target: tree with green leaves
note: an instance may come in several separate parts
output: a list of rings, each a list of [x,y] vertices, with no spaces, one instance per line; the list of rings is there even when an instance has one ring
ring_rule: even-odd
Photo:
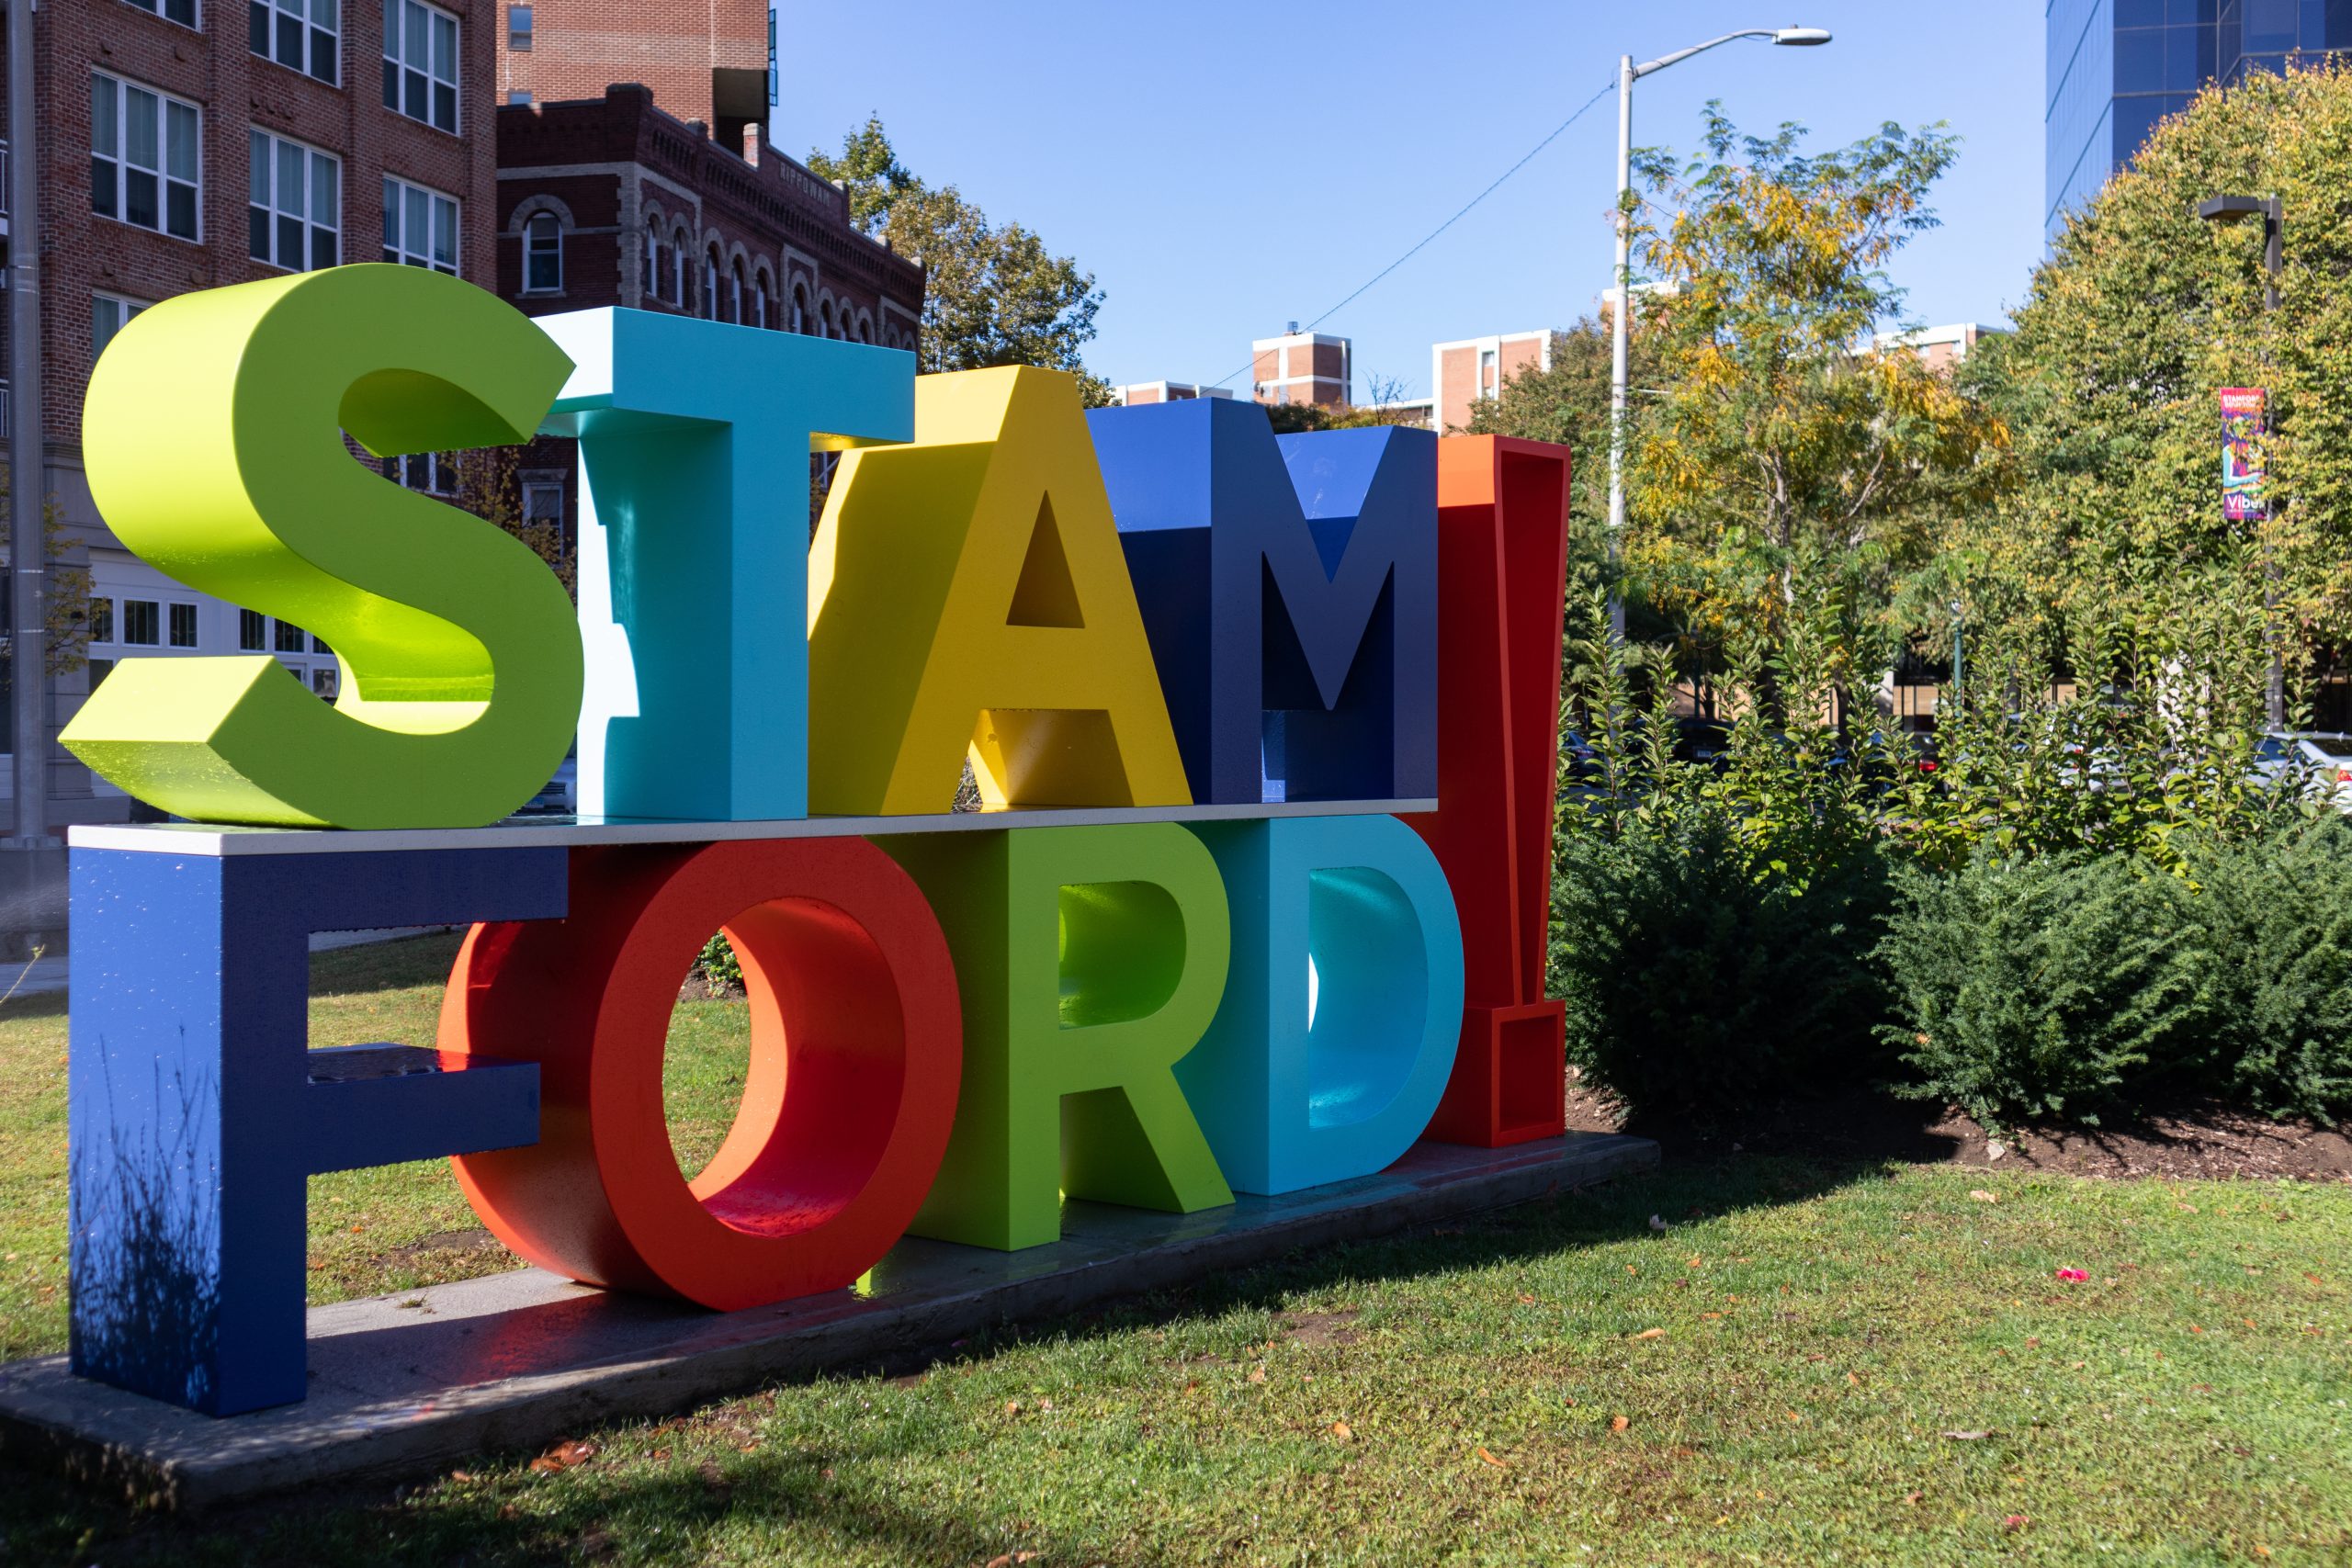
[[[877,116],[845,138],[838,155],[812,150],[807,165],[820,176],[840,183],[848,193],[852,220],[864,231],[926,268],[926,284],[918,366],[925,374],[1012,365],[1041,366],[1078,375],[1090,404],[1107,402],[1109,388],[1084,367],[1080,350],[1096,333],[1094,319],[1104,296],[1072,257],[1053,254],[1037,233],[1017,222],[996,223],[952,185],[933,188],[901,164]]]
[[[1638,160],[1651,210],[1671,215],[1645,231],[1639,253],[1662,287],[1643,303],[1656,385],[1635,401],[1626,465],[1632,519],[1624,551],[1628,574],[1653,603],[1729,642],[1758,649],[1767,671],[1803,626],[1829,639],[1838,699],[1888,668],[1904,627],[1907,580],[1934,556],[1940,521],[1996,493],[2007,471],[2006,426],[1965,389],[1902,346],[1878,347],[1874,334],[1902,324],[1902,297],[1883,270],[1904,243],[1936,222],[1926,194],[1956,156],[1957,141],[1936,127],[1909,131],[1893,123],[1841,150],[1805,152],[1802,127],[1783,124],[1771,137],[1745,136],[1711,104],[1700,158],[1679,168],[1670,153],[1651,150]]]
[[[2345,162],[2352,153],[2352,69],[2314,64],[2208,90],[2154,130],[2127,170],[2060,232],[2006,339],[1984,346],[1963,366],[1962,383],[1996,407],[2015,433],[2020,481],[1998,508],[1967,519],[1948,544],[1951,577],[1974,625],[2079,667],[2087,628],[2127,622],[2155,643],[2212,634],[2199,607],[2224,608],[2296,662],[2352,641],[2352,233],[2341,221]],[[2268,518],[2233,524],[2222,514],[2219,392],[2226,386],[2269,390]],[[2199,219],[2199,203],[2221,194],[2279,197],[2286,218],[2278,308],[2265,308],[2262,223],[2222,226]]]

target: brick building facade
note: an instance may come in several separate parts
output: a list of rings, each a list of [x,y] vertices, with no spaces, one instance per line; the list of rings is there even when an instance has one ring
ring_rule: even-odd
[[[36,157],[11,149],[13,197],[40,200],[45,480],[66,522],[70,561],[86,556],[92,577],[91,670],[54,678],[53,717],[61,725],[118,658],[274,651],[323,695],[338,678],[333,656],[301,632],[182,588],[124,551],[98,518],[81,468],[80,414],[90,371],[108,335],[141,309],[179,293],[346,261],[398,260],[435,267],[492,287],[496,265],[490,216],[498,186],[492,138],[496,6],[488,0],[68,0],[38,9],[35,73],[42,134]],[[121,818],[130,803],[60,751],[51,768],[52,825]]]
[[[1252,341],[1252,394],[1256,401],[1273,404],[1312,403],[1332,408],[1352,402],[1351,342],[1344,337],[1312,333],[1301,333],[1295,329],[1280,337]]]
[[[596,98],[613,84],[632,83],[647,86],[661,107],[682,120],[707,125],[721,146],[742,152],[752,123],[765,119],[768,102],[768,0],[705,0],[693,6],[643,4],[640,0],[519,0],[502,6],[497,41],[499,101],[518,104]]]

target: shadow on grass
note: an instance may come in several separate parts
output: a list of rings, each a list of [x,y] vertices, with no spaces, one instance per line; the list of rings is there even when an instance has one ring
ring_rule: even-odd
[[[840,1482],[908,1457],[910,1442],[962,1443],[960,1432],[912,1438],[902,1423],[864,1443],[791,1447],[789,1433],[776,1433],[756,1457],[660,1472],[587,1471],[546,1510],[516,1511],[514,1485],[441,1489],[429,1507],[401,1507],[381,1484],[299,1495],[227,1509],[195,1522],[135,1515],[93,1496],[60,1502],[52,1483],[44,1507],[34,1507],[42,1479],[0,1470],[0,1495],[19,1495],[27,1510],[51,1515],[58,1548],[110,1563],[285,1561],[510,1563],[571,1562],[620,1545],[621,1518],[661,1521],[662,1539],[628,1538],[627,1555],[650,1563],[701,1561],[697,1536],[728,1517],[779,1519],[910,1562],[981,1562],[1015,1548],[1040,1552],[1039,1562],[1094,1561],[1100,1547],[1040,1532],[1009,1543],[1001,1524],[963,1510],[928,1513],[886,1495],[873,1480]],[[1670,1225],[1810,1200],[1901,1168],[1901,1160],[1761,1157],[1677,1168],[1394,1235],[1316,1248],[1272,1262],[1070,1315],[999,1325],[957,1346],[836,1368],[823,1377],[896,1376],[961,1365],[1022,1348],[1097,1337],[1239,1311],[1284,1309],[1294,1298],[1342,1292],[1351,1286],[1464,1272],[1650,1235],[1653,1213]],[[20,1533],[32,1521],[14,1504],[0,1503],[0,1548],[45,1537]],[[813,1375],[765,1384],[770,1391],[810,1384]],[[477,1461],[514,1463],[526,1456],[513,1450]],[[1120,1562],[1151,1562],[1123,1550]]]

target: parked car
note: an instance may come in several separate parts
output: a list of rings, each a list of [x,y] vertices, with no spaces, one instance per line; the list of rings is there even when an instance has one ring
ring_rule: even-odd
[[[2258,738],[2252,769],[2258,783],[2294,788],[2334,800],[2339,807],[2352,808],[2352,735],[2329,732],[2267,732]]]

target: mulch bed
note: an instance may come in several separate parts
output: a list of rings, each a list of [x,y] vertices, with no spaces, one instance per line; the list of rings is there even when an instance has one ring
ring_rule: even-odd
[[[2279,1122],[2221,1107],[2190,1105],[2107,1127],[2034,1130],[1996,1140],[1958,1108],[1905,1100],[1866,1088],[1828,1095],[1792,1096],[1744,1107],[1737,1114],[1705,1117],[1625,1116],[1621,1106],[1579,1080],[1570,1068],[1569,1122],[1571,1129],[1625,1132],[1657,1139],[1668,1160],[1703,1164],[1765,1154],[1847,1162],[1898,1161],[1997,1169],[2031,1168],[2100,1179],[2130,1178],[2293,1179],[2352,1182],[2352,1142],[2342,1131],[2299,1120]]]

